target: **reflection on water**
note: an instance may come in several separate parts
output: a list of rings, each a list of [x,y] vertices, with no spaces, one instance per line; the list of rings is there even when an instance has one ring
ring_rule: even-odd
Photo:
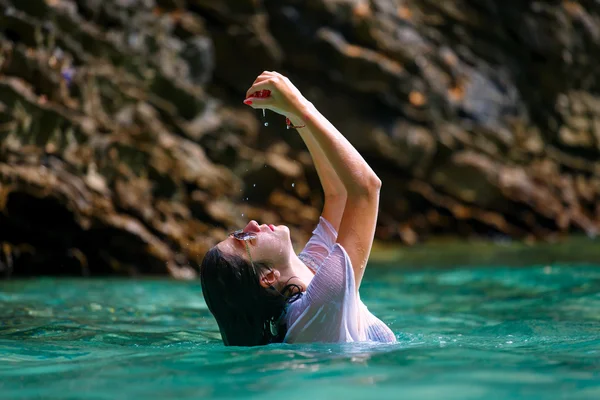
[[[162,280],[40,280],[0,282],[0,392],[3,398],[182,398],[275,396],[289,398],[369,398],[520,399],[539,398],[600,399],[600,267],[553,265],[527,268],[466,268],[450,271],[415,271],[369,268],[360,293],[371,310],[391,326],[400,342],[392,346],[369,343],[347,344],[275,345],[256,348],[226,348],[220,342],[217,327],[204,304],[199,283]]]

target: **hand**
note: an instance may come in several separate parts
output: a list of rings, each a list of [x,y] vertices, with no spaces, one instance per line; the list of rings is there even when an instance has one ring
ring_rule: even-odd
[[[256,79],[251,87],[247,92],[244,103],[256,109],[267,109],[288,117],[298,117],[301,115],[300,108],[305,100],[301,93],[291,82],[288,78],[276,72],[265,71]]]

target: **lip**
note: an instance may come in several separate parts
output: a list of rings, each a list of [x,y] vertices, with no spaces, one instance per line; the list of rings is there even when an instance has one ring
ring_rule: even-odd
[[[269,224],[268,226],[271,230],[272,232],[273,230],[274,232],[275,228],[273,224]]]

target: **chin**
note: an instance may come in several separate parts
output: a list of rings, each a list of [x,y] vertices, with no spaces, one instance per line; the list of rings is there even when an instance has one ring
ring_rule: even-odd
[[[287,226],[283,225],[281,225],[276,228],[281,231],[284,232],[287,237],[290,237],[290,230]]]

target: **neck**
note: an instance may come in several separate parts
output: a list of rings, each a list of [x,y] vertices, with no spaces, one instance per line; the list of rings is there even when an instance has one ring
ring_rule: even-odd
[[[281,273],[280,281],[283,286],[289,284],[294,284],[299,285],[304,292],[314,276],[314,274],[298,257],[294,252],[290,258],[288,266],[285,269],[280,271]]]

